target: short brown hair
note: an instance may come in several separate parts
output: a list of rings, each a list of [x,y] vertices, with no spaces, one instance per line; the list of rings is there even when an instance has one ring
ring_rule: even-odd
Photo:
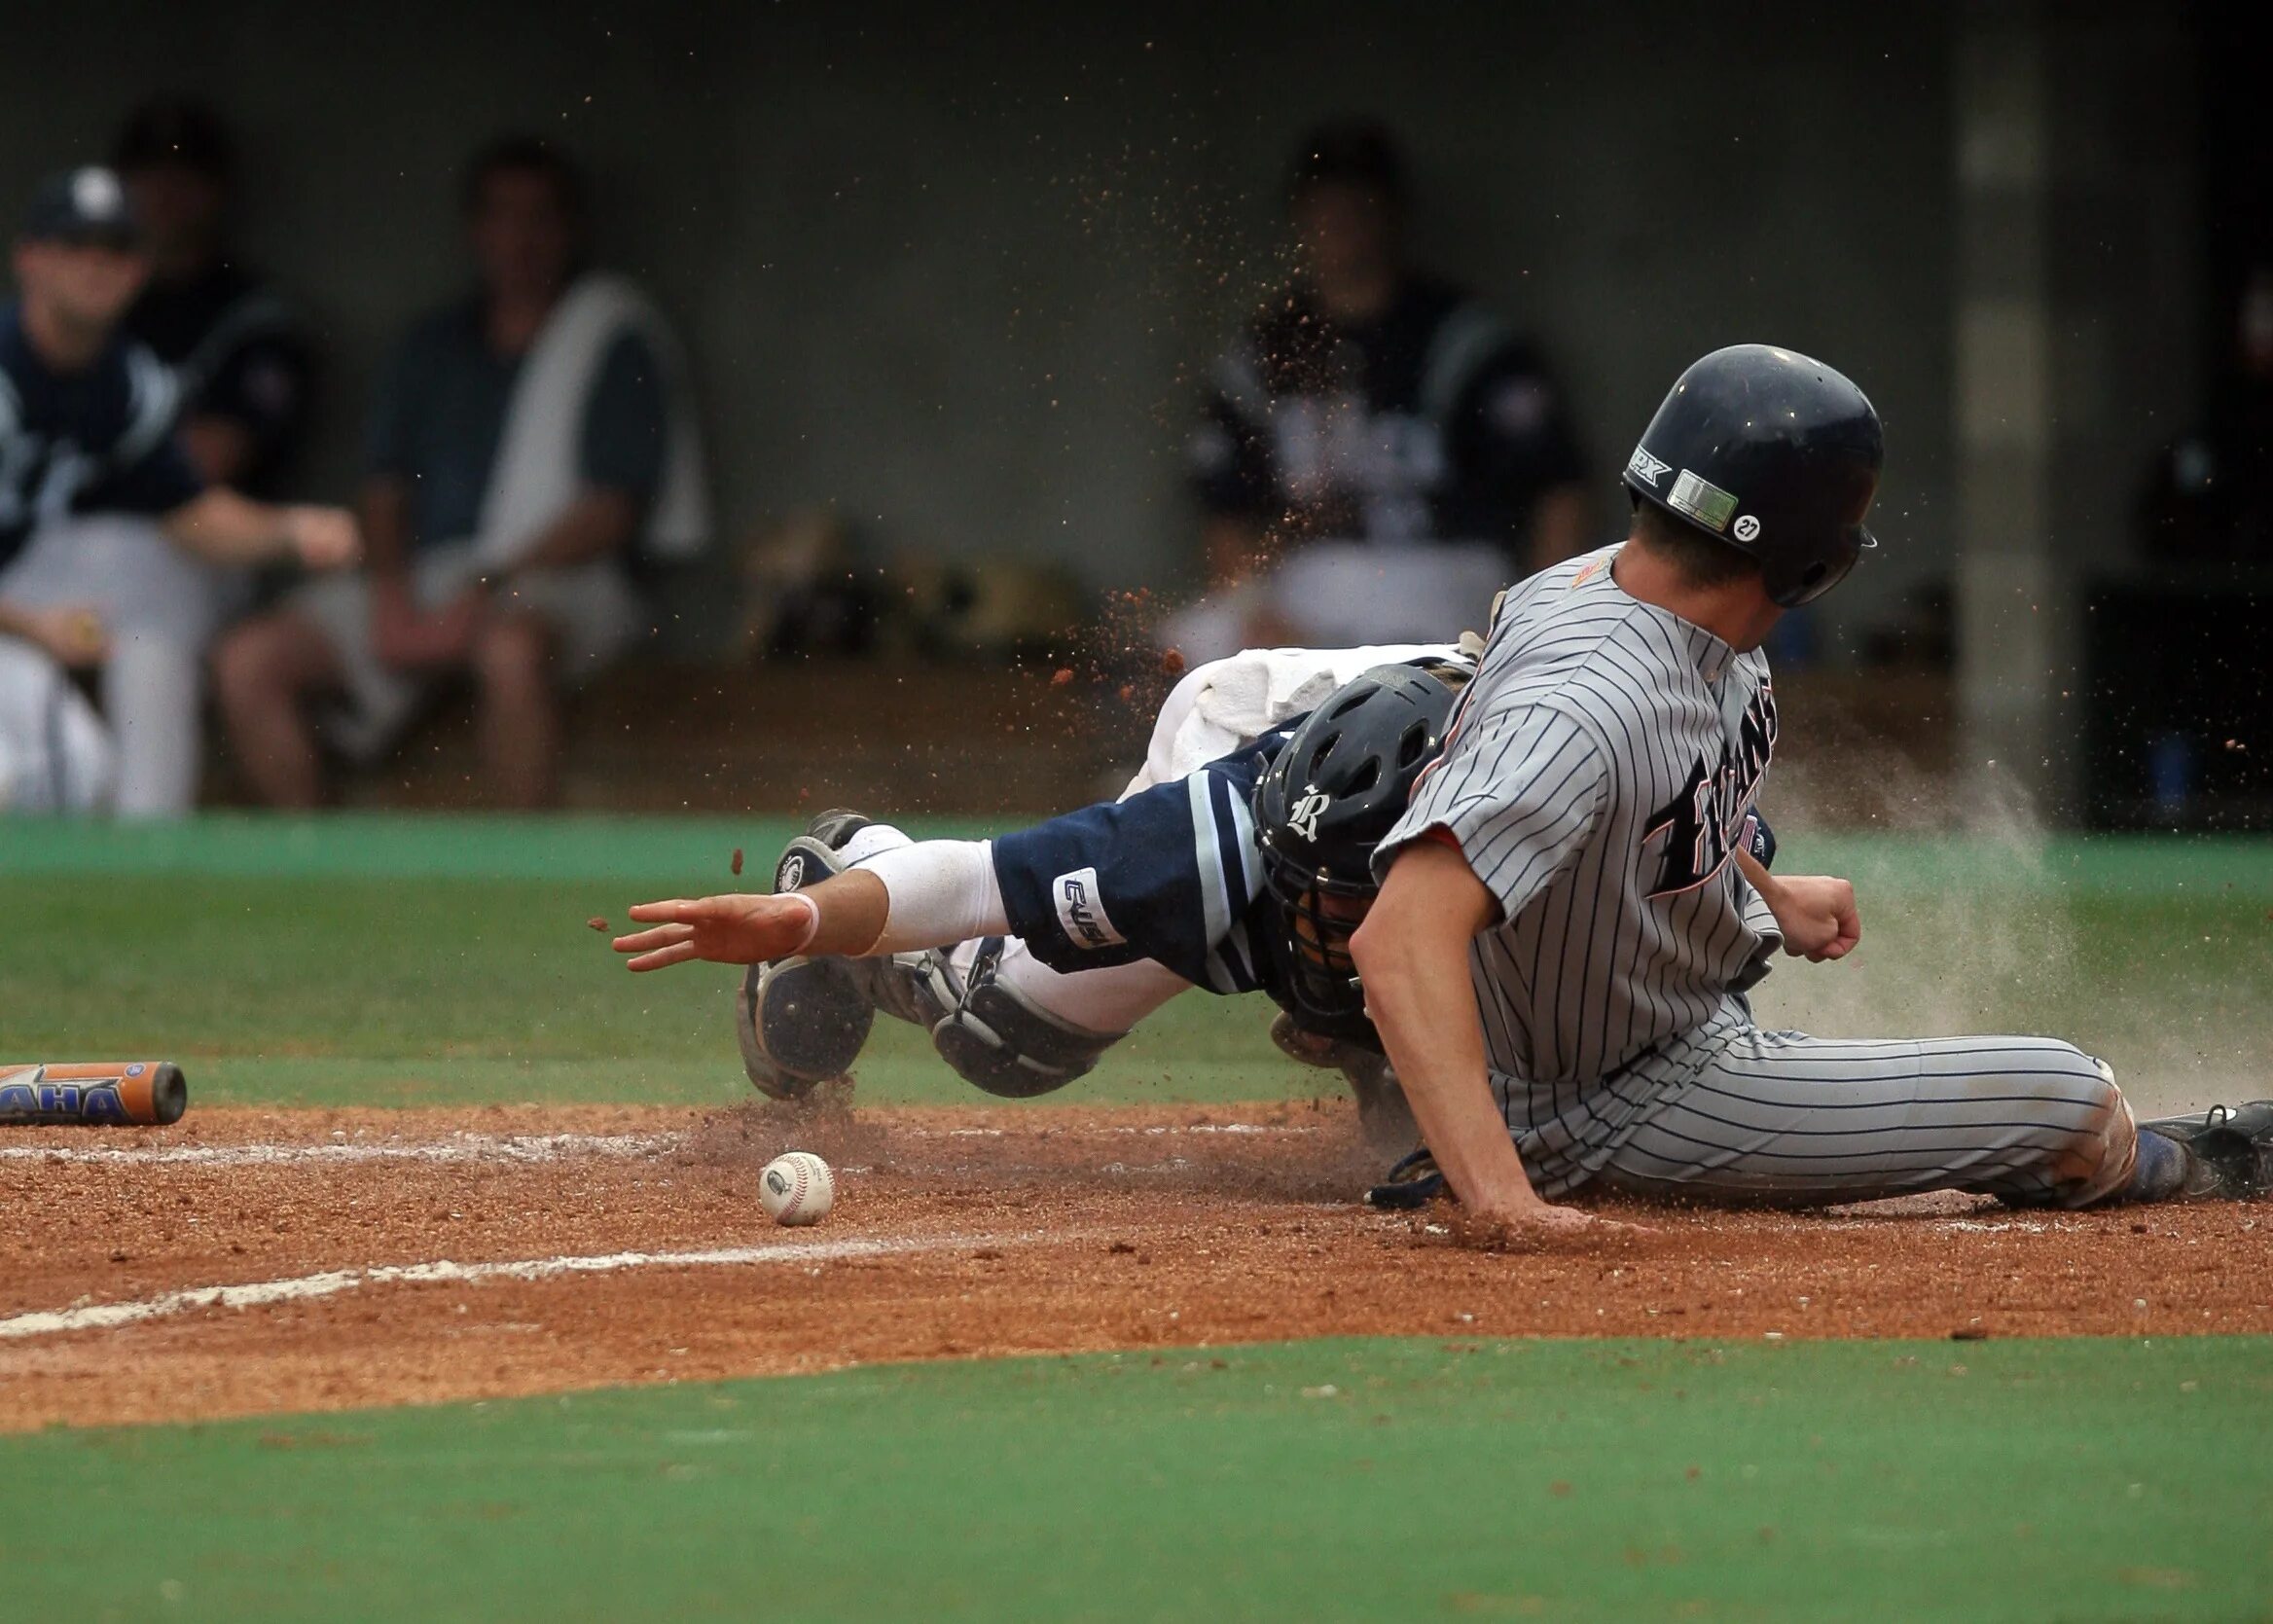
[[[478,213],[487,200],[487,188],[491,179],[502,174],[534,175],[550,184],[558,206],[572,223],[583,221],[586,190],[581,169],[564,152],[540,137],[505,134],[485,144],[469,159],[461,180],[460,203],[468,216]]]
[[[1760,575],[1759,565],[1737,547],[1714,538],[1637,496],[1631,537],[1676,567],[1683,581],[1692,588],[1710,590]]]

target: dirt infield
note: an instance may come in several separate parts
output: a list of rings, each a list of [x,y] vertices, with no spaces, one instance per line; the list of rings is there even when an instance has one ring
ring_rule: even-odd
[[[1719,1337],[2273,1332],[2273,1207],[2216,1206],[2082,1214],[2022,1213],[1945,1197],[1808,1215],[1623,1209],[1649,1232],[1520,1256],[1464,1247],[1441,1220],[1372,1213],[1352,1201],[1373,1168],[1344,1111],[1290,1105],[1198,1109],[891,1110],[822,1113],[547,1107],[451,1111],[201,1111],[175,1130],[106,1134],[43,1129],[0,1136],[0,1203],[12,1216],[0,1289],[0,1429],[509,1395],[590,1386],[811,1370],[871,1360],[1197,1345],[1343,1333],[1659,1335]],[[779,1231],[758,1209],[754,1170],[792,1144],[821,1151],[841,1170],[839,1209],[815,1229]]]

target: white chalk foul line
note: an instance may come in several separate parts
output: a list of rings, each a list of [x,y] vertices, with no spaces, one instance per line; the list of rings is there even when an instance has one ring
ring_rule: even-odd
[[[503,1136],[461,1134],[435,1140],[342,1141],[299,1144],[258,1143],[127,1147],[110,1146],[0,1146],[0,1161],[226,1168],[242,1166],[315,1163],[349,1164],[389,1161],[542,1163],[578,1157],[631,1159],[673,1150],[686,1141],[686,1134],[674,1133],[607,1136],[575,1134]]]
[[[0,1319],[0,1340],[17,1340],[130,1325],[209,1308],[240,1309],[324,1298],[370,1285],[431,1283],[476,1283],[499,1279],[527,1281],[654,1267],[702,1267],[804,1264],[1033,1243],[1045,1236],[963,1234],[891,1239],[851,1239],[673,1252],[628,1252],[465,1264],[446,1260],[331,1271],[283,1280],[191,1288],[143,1299],[22,1314]],[[1079,1237],[1057,1235],[1045,1238],[1063,1241]]]
[[[348,1165],[396,1161],[442,1163],[491,1162],[529,1165],[578,1158],[635,1159],[667,1153],[687,1145],[692,1136],[682,1130],[651,1134],[594,1135],[570,1133],[510,1136],[458,1134],[432,1140],[345,1140],[323,1143],[248,1142],[235,1144],[150,1146],[0,1145],[0,1161],[88,1165],[157,1166],[217,1169],[306,1164]],[[1309,1135],[1320,1131],[1311,1126],[1229,1123],[1107,1128],[1109,1134],[1147,1137]],[[996,1127],[936,1130],[886,1127],[889,1134],[915,1139],[1009,1137],[1010,1132]]]

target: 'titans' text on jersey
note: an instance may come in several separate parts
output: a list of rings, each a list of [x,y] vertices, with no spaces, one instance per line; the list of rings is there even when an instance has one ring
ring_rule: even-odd
[[[1650,1057],[1676,1040],[1725,1021],[1750,1021],[1744,991],[1759,980],[1782,938],[1766,906],[1728,859],[1774,751],[1775,714],[1765,660],[1624,592],[1612,579],[1613,547],[1549,569],[1511,591],[1499,609],[1478,676],[1462,697],[1445,755],[1418,784],[1411,808],[1375,858],[1378,874],[1397,848],[1441,826],[1501,906],[1503,921],[1477,938],[1471,964],[1496,1087],[1544,1191],[1566,1188],[1602,1164],[1651,1093]]]

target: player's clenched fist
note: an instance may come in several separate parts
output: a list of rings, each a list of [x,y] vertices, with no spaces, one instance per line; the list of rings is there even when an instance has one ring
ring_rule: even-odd
[[[627,968],[645,972],[695,959],[736,964],[759,963],[799,954],[811,942],[820,919],[812,899],[797,891],[774,895],[729,894],[692,900],[678,899],[634,905],[629,912],[632,920],[655,927],[622,936],[612,942],[616,952],[631,956]]]
[[[1858,945],[1861,931],[1854,888],[1850,881],[1830,876],[1777,877],[1741,849],[1735,855],[1741,871],[1771,909],[1788,954],[1817,962],[1841,958]]]
[[[1801,876],[1785,879],[1776,912],[1779,925],[1785,935],[1786,953],[1817,962],[1840,958],[1858,945],[1861,932],[1853,884],[1844,879],[1827,876]]]

